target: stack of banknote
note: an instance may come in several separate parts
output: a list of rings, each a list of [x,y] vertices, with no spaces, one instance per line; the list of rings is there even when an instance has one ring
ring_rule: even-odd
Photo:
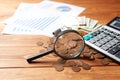
[[[87,31],[90,32],[95,30],[102,26],[102,25],[98,23],[98,20],[94,20],[95,19],[87,18],[86,16],[79,16],[79,17],[76,17],[76,19],[78,21],[78,24],[77,25],[71,25],[71,26],[67,25],[66,26],[71,27],[72,29],[76,29],[77,30],[77,29],[82,29]],[[72,27],[71,27],[72,26]]]
[[[78,29],[79,28],[81,28],[89,31],[93,31],[97,29],[102,26],[102,25],[98,23],[98,20],[91,19],[84,16],[80,17],[77,17],[77,19],[79,23]]]

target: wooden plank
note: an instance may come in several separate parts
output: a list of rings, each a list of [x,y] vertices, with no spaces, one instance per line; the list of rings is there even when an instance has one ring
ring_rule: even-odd
[[[72,71],[71,67],[66,67],[65,66],[64,71],[60,72],[58,72],[53,68],[46,67],[42,68],[8,68],[0,69],[0,74],[1,72],[0,79],[1,80],[34,80],[32,79],[37,80],[50,80],[48,79],[55,80],[119,80],[120,78],[120,71],[119,73],[120,67],[118,66],[119,67],[115,66],[106,67],[108,66],[104,67],[92,67],[92,69],[90,70],[83,70],[82,67],[80,72],[76,72]]]

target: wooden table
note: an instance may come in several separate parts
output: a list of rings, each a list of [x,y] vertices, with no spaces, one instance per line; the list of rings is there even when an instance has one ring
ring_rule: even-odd
[[[0,80],[120,80],[120,68],[118,64],[114,62],[112,62],[107,66],[102,66],[100,62],[96,60],[94,61],[85,60],[87,61],[85,62],[89,64],[93,67],[92,68],[91,70],[85,70],[81,68],[81,70],[80,72],[76,72],[72,71],[71,67],[66,66],[63,72],[58,72],[54,69],[52,65],[57,59],[57,57],[55,57],[52,55],[48,55],[37,60],[38,61],[37,63],[29,64],[26,61],[26,56],[34,54],[39,52],[39,50],[43,47],[38,46],[36,43],[41,39],[46,41],[50,39],[46,36],[42,36],[22,35],[4,35],[0,34]],[[86,9],[82,14],[81,12],[80,16],[85,16],[94,19],[99,20],[99,24],[100,23],[104,25],[105,24],[109,21],[116,16],[120,16],[120,0],[53,0],[55,1],[62,2],[75,5],[78,6],[85,7]],[[39,0],[0,0],[0,22],[1,22],[6,19],[13,15],[15,11],[20,3],[21,2],[33,3],[37,3],[41,1]],[[5,25],[1,23],[0,26],[0,31],[2,31],[5,26]]]

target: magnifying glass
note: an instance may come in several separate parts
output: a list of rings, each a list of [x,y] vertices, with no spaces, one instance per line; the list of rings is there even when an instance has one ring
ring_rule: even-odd
[[[47,51],[40,53],[37,54],[29,57],[26,59],[28,63],[29,63],[36,59],[44,56],[53,52],[57,55],[63,59],[67,60],[70,59],[74,59],[80,56],[80,55],[84,49],[85,45],[84,39],[83,38],[81,34],[75,30],[66,30],[62,31],[58,33],[53,41],[53,48]]]

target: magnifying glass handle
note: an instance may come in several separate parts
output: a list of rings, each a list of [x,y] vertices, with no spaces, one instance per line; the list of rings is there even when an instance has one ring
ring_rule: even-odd
[[[28,64],[29,63],[33,61],[31,60],[34,60],[38,58],[42,57],[54,51],[54,49],[50,49],[50,50],[37,54],[32,56],[28,58],[27,59]]]

